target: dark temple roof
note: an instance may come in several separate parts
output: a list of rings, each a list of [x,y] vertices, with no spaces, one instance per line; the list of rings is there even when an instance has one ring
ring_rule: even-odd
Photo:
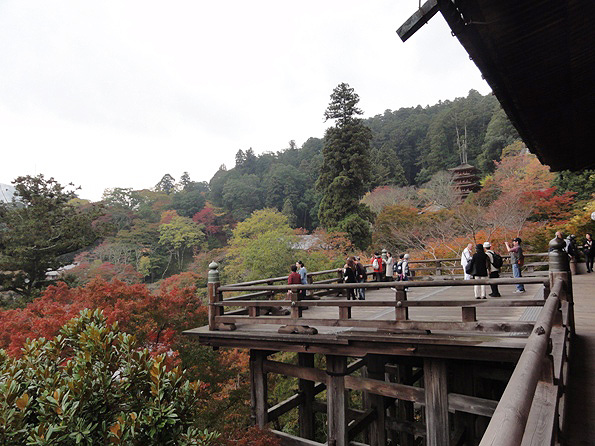
[[[430,0],[397,32],[405,40],[439,10],[458,39],[480,70],[529,149],[554,170],[595,168],[594,132],[595,126],[595,0],[455,0]]]

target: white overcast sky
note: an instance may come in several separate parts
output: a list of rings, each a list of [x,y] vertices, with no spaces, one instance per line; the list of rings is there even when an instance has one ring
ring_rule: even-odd
[[[80,197],[98,200],[106,187],[151,188],[168,172],[177,179],[187,170],[194,181],[208,181],[222,163],[233,168],[235,152],[252,147],[256,153],[283,150],[293,138],[300,147],[309,137],[322,137],[326,126],[322,118],[333,88],[343,81],[355,88],[366,117],[407,106],[426,105],[466,95],[473,88],[485,94],[491,91],[439,14],[405,43],[400,42],[395,30],[418,8],[418,0],[304,0],[296,2],[254,0],[176,1],[0,0],[0,183],[10,183],[16,176],[41,174],[81,186]]]

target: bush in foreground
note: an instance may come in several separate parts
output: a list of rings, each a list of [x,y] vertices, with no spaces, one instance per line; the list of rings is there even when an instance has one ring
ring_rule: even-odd
[[[215,444],[218,434],[209,432],[197,425],[197,414],[205,403],[202,386],[199,382],[189,382],[178,368],[166,369],[163,355],[152,357],[147,349],[139,349],[133,336],[118,331],[117,322],[108,327],[105,316],[99,311],[83,310],[79,317],[68,322],[54,339],[49,340],[42,338],[26,342],[21,358],[11,358],[0,350],[0,444],[21,445],[101,445],[111,444],[134,445],[189,445],[204,446]]]

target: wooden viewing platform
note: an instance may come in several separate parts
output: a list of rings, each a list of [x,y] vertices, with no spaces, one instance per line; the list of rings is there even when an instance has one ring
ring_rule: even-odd
[[[285,445],[441,445],[522,445],[566,444],[564,435],[582,435],[566,423],[568,361],[574,324],[572,277],[569,272],[566,254],[557,247],[550,255],[549,276],[477,280],[473,281],[452,280],[354,284],[343,284],[338,270],[311,273],[309,285],[275,285],[287,278],[274,278],[240,284],[220,286],[216,264],[212,264],[209,276],[209,325],[184,332],[206,346],[250,348],[253,422],[264,428],[291,410],[298,411],[299,435],[273,430]],[[285,401],[268,401],[267,380],[269,373],[299,378],[295,395]],[[501,298],[473,299],[473,284],[499,284]],[[346,299],[349,288],[367,289],[365,301]],[[278,352],[295,352],[295,362],[281,362],[273,356]],[[514,293],[515,283],[524,283],[527,293]],[[300,299],[297,292],[305,289],[308,297]],[[323,424],[314,416],[323,413]]]

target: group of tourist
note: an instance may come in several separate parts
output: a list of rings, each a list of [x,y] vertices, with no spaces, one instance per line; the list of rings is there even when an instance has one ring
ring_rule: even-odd
[[[409,265],[409,259],[410,257],[408,253],[400,254],[398,260],[395,260],[392,256],[391,252],[387,252],[387,256],[385,260],[377,251],[370,261],[373,269],[373,273],[376,281],[407,281],[411,275]]]
[[[487,241],[482,244],[475,245],[475,253],[472,254],[473,244],[469,243],[463,251],[461,255],[461,264],[464,270],[464,280],[475,279],[499,278],[500,274],[500,269],[503,263],[502,257],[492,250],[491,242]],[[521,245],[522,239],[518,237],[513,239],[512,244],[505,242],[506,248],[510,256],[513,274],[515,278],[521,277],[521,268],[524,262],[524,257]],[[479,285],[474,285],[474,295],[476,299],[486,299],[486,285],[481,284]],[[493,297],[501,297],[497,284],[490,284],[491,292],[488,296]],[[518,284],[515,293],[524,293],[525,291],[523,284]]]
[[[290,267],[291,271],[290,275],[288,277],[288,284],[308,284],[307,271],[302,261],[298,260],[297,262]],[[306,298],[306,290],[300,290],[298,295],[302,298]]]
[[[474,246],[470,242],[462,252],[460,261],[464,271],[464,280],[475,279],[499,278],[503,261],[501,256],[493,250],[490,242],[481,243]],[[377,251],[370,260],[375,281],[406,281],[410,279],[409,254],[400,254],[396,262],[389,251],[384,259]],[[343,283],[365,283],[368,275],[366,267],[362,264],[359,256],[348,257],[343,269]],[[524,263],[524,257],[521,238],[517,237],[510,242],[505,242],[506,249],[510,256],[510,261],[514,278],[522,278],[521,269]],[[307,271],[302,261],[297,261],[291,268],[291,272],[288,278],[288,284],[308,284]],[[593,267],[595,256],[595,246],[591,234],[587,232],[585,241],[581,247],[585,255],[587,272],[593,272]],[[564,250],[572,261],[578,255],[578,249],[575,236],[569,236],[564,239],[562,232],[558,231],[555,235],[565,243]],[[474,295],[476,299],[486,299],[486,296],[495,297],[501,297],[497,284],[490,284],[491,293],[486,294],[486,285],[474,285]],[[348,293],[348,299],[365,300],[365,288],[351,288]],[[523,284],[517,284],[515,293],[524,293],[525,289]],[[301,298],[306,298],[306,289],[298,291]]]

